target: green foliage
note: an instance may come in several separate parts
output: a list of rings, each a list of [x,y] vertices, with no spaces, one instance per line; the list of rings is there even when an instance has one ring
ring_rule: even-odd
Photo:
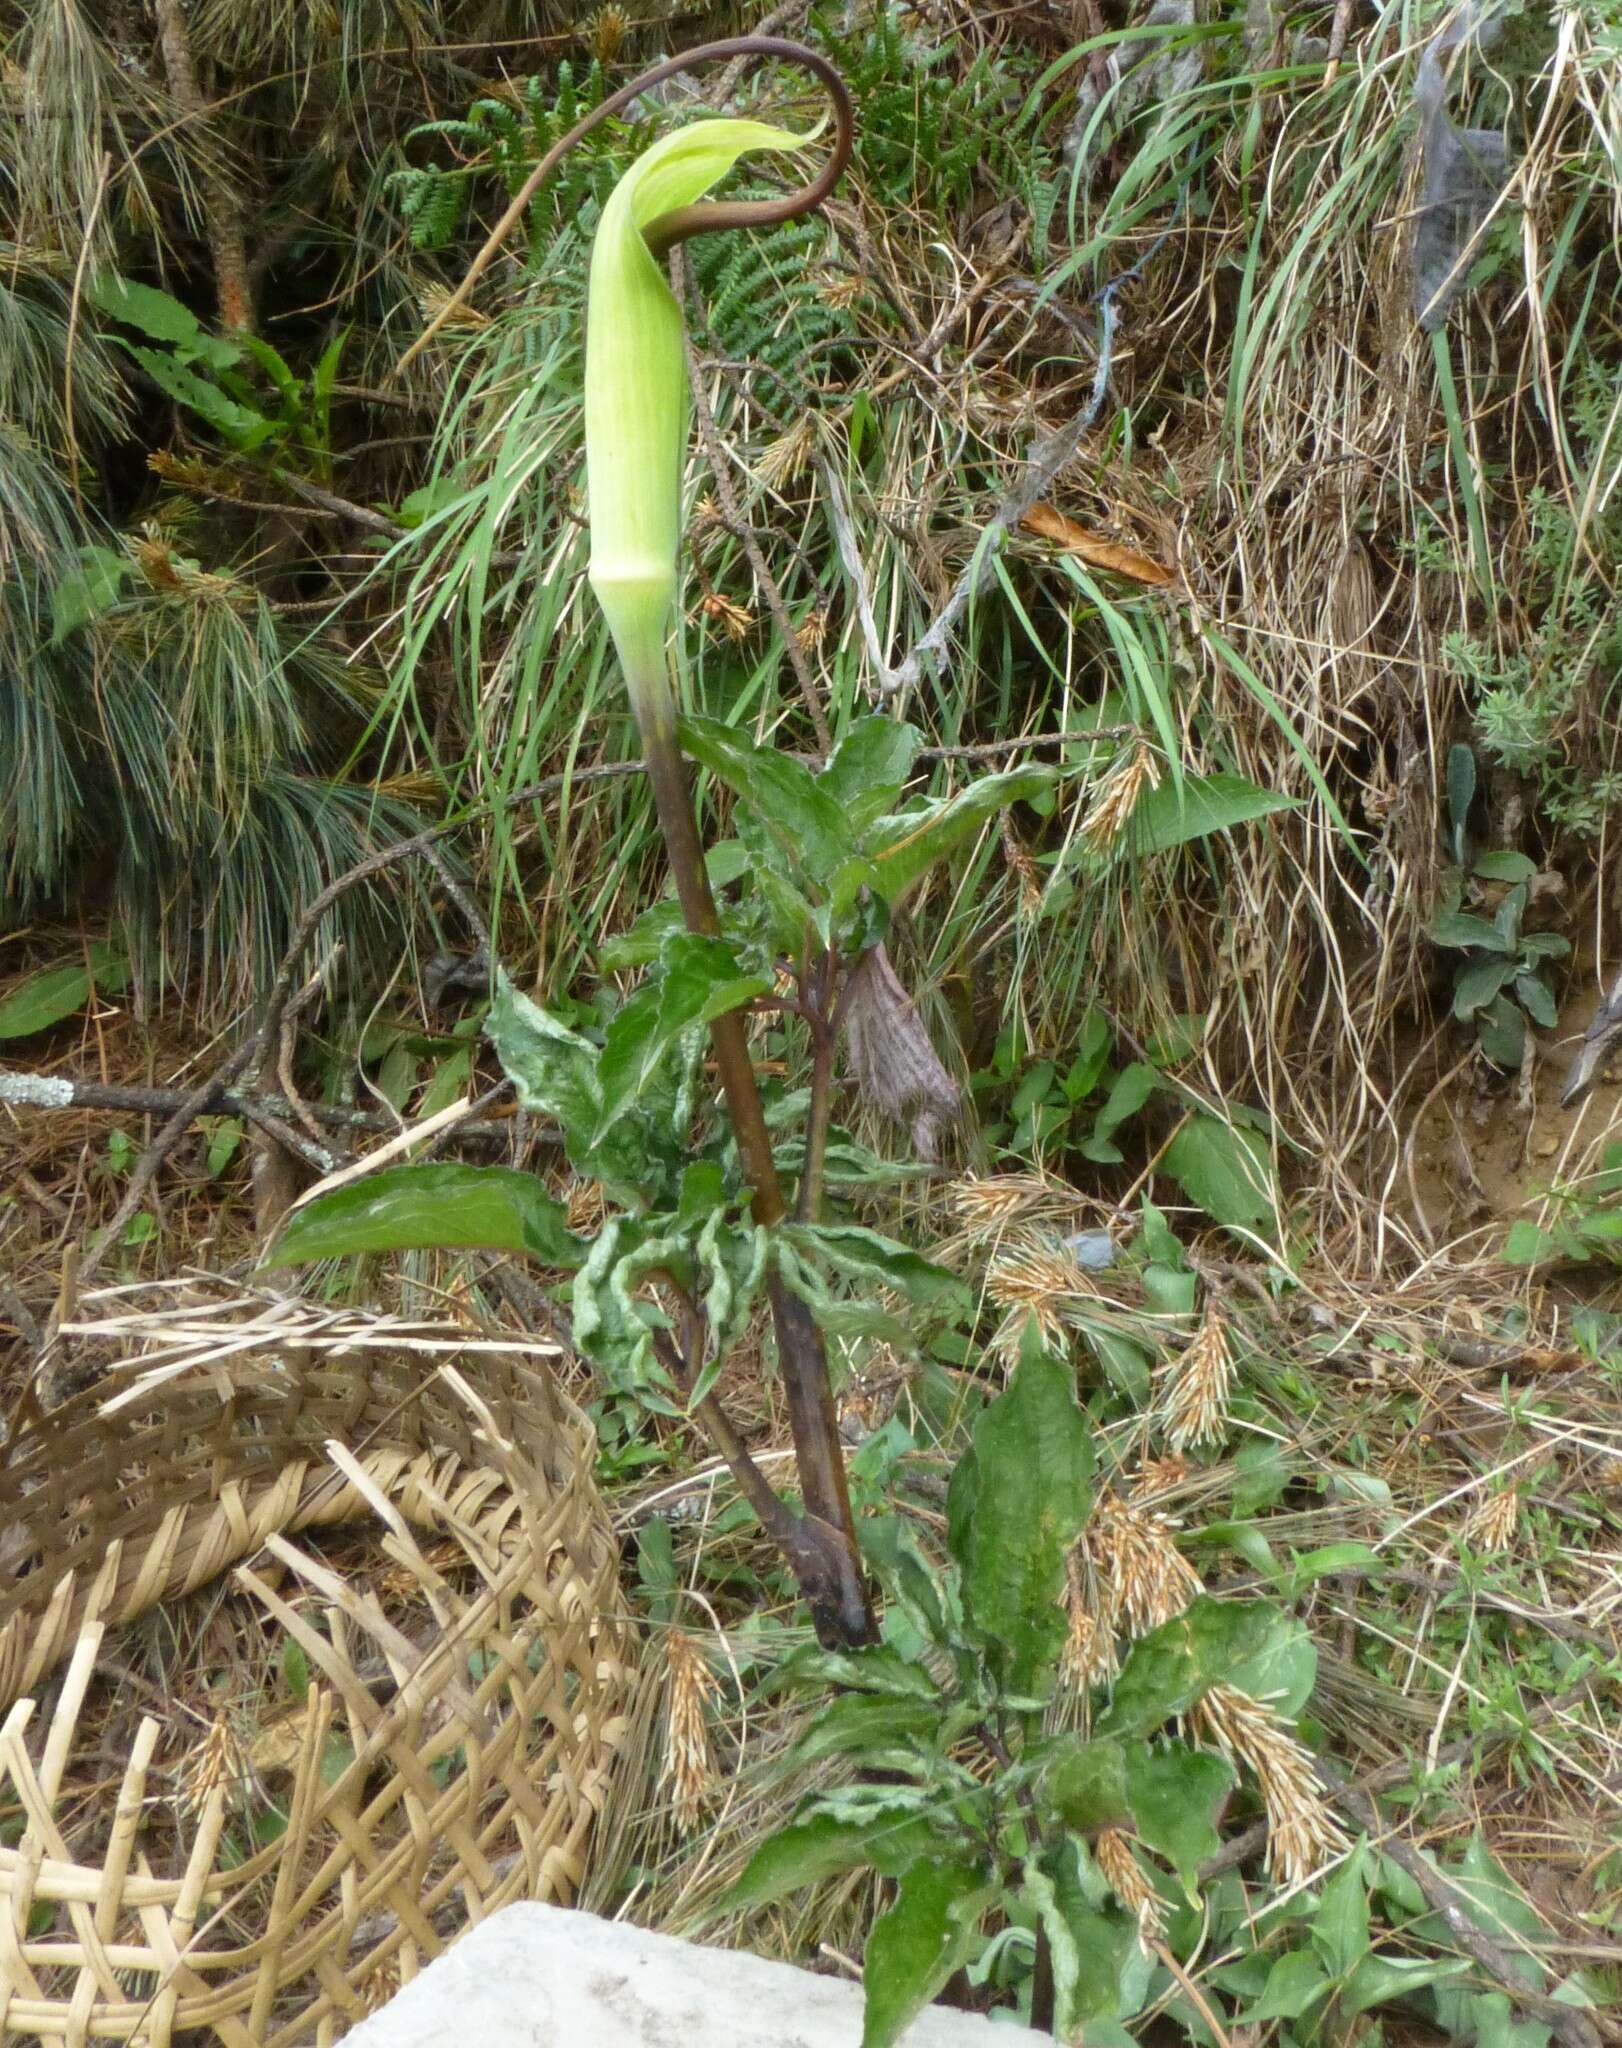
[[[1593,1260],[1622,1265],[1622,1142],[1605,1146],[1597,1171],[1578,1180],[1560,1183],[1547,1192],[1548,1211],[1541,1223],[1523,1219],[1513,1223],[1505,1241],[1504,1257],[1516,1265],[1586,1264]]]
[[[579,1265],[586,1254],[567,1229],[563,1207],[546,1196],[534,1176],[509,1169],[445,1162],[387,1168],[332,1192],[292,1214],[265,1263],[290,1265],[380,1251],[462,1247],[518,1252],[555,1268]]]
[[[1092,1735],[1048,1732],[1063,1637],[1067,1559],[1090,1509],[1094,1426],[1077,1405],[1070,1371],[1029,1339],[1007,1389],[981,1412],[948,1491],[948,1565],[928,1563],[903,1522],[872,1523],[863,1534],[890,1598],[883,1645],[851,1654],[798,1651],[777,1671],[776,1684],[841,1690],[810,1724],[795,1755],[800,1768],[837,1754],[873,1776],[810,1795],[797,1821],[758,1848],[725,1905],[754,1907],[865,1864],[896,1882],[893,1902],[868,1933],[866,2043],[885,2048],[960,1964],[979,1969],[1005,1944],[988,1923],[1042,1932],[1056,1990],[1054,2025],[1060,2039],[1088,2020],[1130,2020],[1148,1998],[1151,1974],[1133,1922],[1112,1899],[1091,1852],[1102,1829],[1127,1829],[1193,1899],[1200,1863],[1218,1847],[1218,1821],[1235,1783],[1230,1765],[1170,1728],[1212,1685],[1253,1683],[1275,1693],[1278,1670],[1300,1659],[1305,1633],[1274,1607],[1204,1600],[1135,1646],[1114,1686],[1091,1703]],[[1028,2010],[1032,1978],[1029,1950],[1017,1978]]]
[[[1570,954],[1569,942],[1557,933],[1522,929],[1536,867],[1526,856],[1505,851],[1482,855],[1472,864],[1469,883],[1455,870],[1448,879],[1444,900],[1428,927],[1428,937],[1439,947],[1465,954],[1454,976],[1453,1013],[1459,1021],[1473,1027],[1481,1051],[1501,1068],[1518,1069],[1525,1053],[1527,1021],[1549,1030],[1558,1022],[1558,1003],[1544,972],[1549,963]],[[1510,884],[1491,917],[1461,908],[1467,885],[1478,891],[1482,884]]]
[[[112,996],[122,992],[129,980],[129,960],[116,948],[102,941],[89,947],[84,956],[36,970],[0,999],[0,1039],[24,1038],[42,1032],[81,1009],[95,989]]]

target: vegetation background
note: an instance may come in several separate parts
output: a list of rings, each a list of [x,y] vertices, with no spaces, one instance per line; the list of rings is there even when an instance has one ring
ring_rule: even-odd
[[[914,897],[890,950],[967,1105],[938,1172],[875,1198],[889,1226],[972,1276],[993,1333],[1032,1312],[1091,1359],[1119,1457],[1142,1451],[1167,1368],[1203,1337],[1234,1361],[1221,1439],[1192,1460],[1171,1446],[1148,1496],[1218,1588],[1272,1583],[1319,1639],[1315,1734],[1494,1905],[1484,1924],[1536,1987],[1615,1996],[1619,1488],[1616,1080],[1561,1105],[1568,1053],[1618,969],[1614,870],[1622,629],[1622,19],[1613,0],[1509,5],[1445,56],[1449,132],[1474,139],[1440,211],[1420,76],[1443,6],[940,1],[915,8],[777,8],[769,20],[833,54],[858,107],[855,167],[822,217],[690,249],[685,281],[699,407],[691,473],[688,702],[804,755],[890,703],[926,732],[933,791],[1029,750],[1070,770],[1057,801],[1017,809]],[[605,946],[659,896],[664,866],[604,628],[585,596],[579,389],[584,266],[597,207],[656,119],[607,124],[565,165],[467,302],[398,374],[529,167],[576,116],[657,54],[759,23],[750,10],[636,13],[478,0],[0,0],[0,1048],[8,1065],[113,1091],[102,1110],[6,1109],[0,1300],[20,1390],[87,1240],[104,1283],[250,1265],[320,1144],[480,1098],[487,1125],[506,1111],[478,1032],[484,940],[541,1000],[586,1017]],[[679,1435],[598,1400],[603,1482],[641,1544],[642,1589],[703,1732],[686,1817],[654,1792],[619,1846],[652,1916],[683,1926],[792,1797],[793,1710],[744,1714],[768,1569],[730,1505],[650,1525],[646,1503],[688,1470]],[[144,1177],[145,1143],[259,994],[321,891],[378,850],[442,825],[432,861],[390,862],[324,912],[303,972],[320,972],[257,1077],[289,1110],[293,1148],[213,1112]],[[955,1425],[928,1387],[979,1369],[980,1348],[918,1361],[869,1344],[850,1351],[842,1405],[872,1499],[946,1456]],[[1243,1895],[1192,1972],[1232,2025],[1313,2035],[1324,2009],[1263,1994],[1306,1917],[1331,1968],[1324,1896],[1300,1890],[1256,1916]],[[1129,1241],[1147,1200],[1172,1223],[1190,1290],[1175,1312],[1058,1254],[1082,1227]],[[1479,2009],[1398,1985],[1332,2025],[1534,2043],[1478,1955]],[[533,1314],[535,1303],[448,1262],[415,1257],[336,1283],[356,1301]],[[1406,1960],[1453,1952],[1384,1866],[1365,1868],[1362,1942]],[[874,1895],[851,1887],[738,1933],[797,1954],[858,1941]],[[843,1117],[880,1152],[908,1144],[849,1077]],[[770,1384],[733,1387],[761,1443],[781,1427]],[[804,1051],[775,1027],[758,1041],[788,1090]],[[723,1802],[699,1780],[729,1757],[752,1770]],[[1156,1995],[1194,2031],[1208,2024],[1170,1977]],[[794,96],[769,75],[734,86],[735,104]],[[964,589],[945,647],[908,657]]]

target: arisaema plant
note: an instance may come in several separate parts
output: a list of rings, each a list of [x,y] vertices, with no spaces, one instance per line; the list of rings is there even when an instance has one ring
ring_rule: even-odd
[[[863,1222],[857,1202],[919,1167],[880,1159],[832,1123],[837,1044],[871,1104],[906,1125],[926,1155],[956,1112],[956,1092],[883,953],[890,914],[936,860],[1010,802],[1046,792],[1053,771],[1031,767],[985,777],[944,799],[907,794],[921,735],[892,716],[855,717],[817,769],[719,719],[680,714],[672,681],[689,403],[682,316],[660,261],[689,236],[770,226],[815,208],[837,183],[852,143],[849,98],[827,60],[799,45],[761,36],[710,45],[660,65],[605,101],[539,164],[492,235],[487,251],[516,223],[566,147],[662,78],[710,58],[766,57],[812,69],[833,99],[832,145],[812,182],[772,199],[710,200],[709,190],[746,155],[792,153],[819,140],[753,119],[698,118],[656,140],[626,171],[602,211],[592,251],[584,397],[593,590],[606,619],[634,714],[676,893],[603,950],[604,966],[642,976],[603,1024],[578,1025],[537,1005],[501,976],[485,1028],[524,1106],[556,1127],[573,1170],[603,1190],[605,1219],[588,1242],[572,1235],[563,1210],[532,1177],[504,1169],[446,1164],[385,1170],[310,1203],[292,1218],[275,1253],[284,1262],[386,1248],[465,1246],[512,1250],[563,1274],[573,1348],[596,1368],[607,1399],[690,1419],[707,1435],[792,1572],[824,1644],[857,1647],[875,1636],[837,1426],[824,1334],[922,1351],[931,1322],[967,1313],[959,1281]],[[792,1508],[769,1484],[717,1395],[718,1376],[751,1332],[769,1323],[793,1437],[801,1505]],[[764,1104],[746,1024],[760,1010],[805,1031],[810,1085]],[[689,785],[694,760],[733,795],[732,890],[717,904]],[[725,1112],[702,1084],[707,1040]],[[824,1191],[837,1185],[846,1205],[825,1215]]]

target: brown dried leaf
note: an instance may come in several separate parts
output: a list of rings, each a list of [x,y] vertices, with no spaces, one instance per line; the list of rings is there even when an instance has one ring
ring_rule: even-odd
[[[1053,542],[1093,567],[1105,570],[1147,586],[1161,588],[1176,585],[1178,578],[1174,570],[1132,549],[1119,544],[1073,522],[1049,503],[1038,501],[1021,520],[1021,529]]]
[[[911,1127],[914,1145],[921,1160],[934,1161],[942,1137],[957,1118],[959,1107],[958,1087],[937,1056],[909,995],[896,976],[882,944],[865,952],[851,974],[845,998],[848,1058],[863,1097],[886,1116]]]

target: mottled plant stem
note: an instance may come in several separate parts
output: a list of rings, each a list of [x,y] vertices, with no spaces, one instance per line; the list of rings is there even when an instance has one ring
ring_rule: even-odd
[[[856,1646],[876,1638],[876,1625],[862,1574],[822,1331],[804,1303],[773,1272],[768,1290],[805,1511],[790,1539],[781,1528],[765,1523],[784,1551],[810,1608],[819,1639],[827,1646]],[[700,936],[720,936],[720,920],[709,885],[666,678],[629,678],[650,784],[686,927]],[[713,1019],[710,1036],[757,1223],[770,1227],[784,1221],[786,1208],[740,1010]]]

